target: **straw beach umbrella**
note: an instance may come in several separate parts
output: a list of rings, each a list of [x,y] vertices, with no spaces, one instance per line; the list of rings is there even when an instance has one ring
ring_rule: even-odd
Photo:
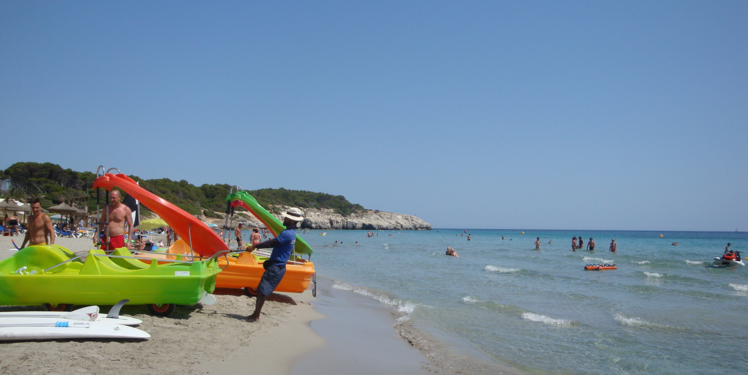
[[[75,208],[63,202],[61,204],[47,208],[51,212],[56,212],[62,214],[66,214],[70,215],[71,214],[78,213],[78,209]]]
[[[16,202],[11,199],[8,199],[1,202],[0,203],[0,209],[2,209],[6,211],[8,210],[12,210],[15,208],[19,207],[19,206]]]

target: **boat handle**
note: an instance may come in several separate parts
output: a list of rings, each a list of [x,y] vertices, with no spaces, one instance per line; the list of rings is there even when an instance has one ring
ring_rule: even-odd
[[[80,258],[83,256],[81,255],[80,255],[62,262],[57,264],[53,266],[43,270],[42,273],[46,273],[48,271],[61,265]]]
[[[226,266],[221,268],[219,264],[219,269],[224,269],[229,266],[229,263],[228,254],[233,252],[230,250],[223,250],[215,253],[209,258],[205,261],[208,262],[221,256],[225,257],[226,262]]]
[[[105,167],[103,165],[99,165],[96,171],[96,177],[102,176],[106,173],[105,171]],[[99,172],[101,169],[102,173],[100,175]]]
[[[112,258],[120,258],[131,259],[146,260],[151,261],[156,258],[151,258],[124,256],[117,255],[99,254],[92,254],[95,256],[100,256]],[[160,259],[159,262],[180,263],[191,264],[194,262],[188,261],[173,260],[165,259]]]

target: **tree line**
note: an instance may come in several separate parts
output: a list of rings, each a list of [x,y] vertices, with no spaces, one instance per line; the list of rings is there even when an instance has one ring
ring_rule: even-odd
[[[94,173],[73,171],[52,163],[18,162],[4,170],[0,170],[0,180],[10,181],[10,188],[0,194],[6,197],[18,200],[28,200],[35,197],[40,198],[45,208],[61,202],[88,196],[88,209],[93,210],[96,206],[96,191],[91,187],[96,177]],[[191,184],[185,180],[175,181],[166,178],[156,179],[142,179],[136,176],[128,176],[139,182],[140,186],[174,204],[193,215],[203,214],[213,216],[210,211],[224,212],[226,208],[225,199],[229,192],[230,184],[204,184],[199,187]],[[248,191],[263,206],[273,211],[271,206],[282,205],[309,208],[322,208],[331,209],[345,216],[364,210],[361,205],[350,203],[344,196],[298,190],[266,188]],[[106,203],[102,192],[100,200],[101,205]]]

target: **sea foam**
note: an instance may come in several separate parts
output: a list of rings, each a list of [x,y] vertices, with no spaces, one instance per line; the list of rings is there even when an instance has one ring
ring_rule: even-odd
[[[702,261],[696,261],[688,260],[684,260],[684,262],[690,265],[699,265],[705,263]]]
[[[736,284],[730,283],[732,284],[729,284],[730,287],[737,291],[741,291],[748,292],[748,285]]]
[[[614,263],[614,260],[610,260],[594,257],[589,257],[585,256],[584,258],[583,256],[583,261],[588,262],[598,262],[607,264],[611,264]]]
[[[640,318],[636,317],[637,318],[627,317],[619,312],[614,315],[614,319],[620,323],[627,326],[638,326],[661,327],[667,327],[669,326],[657,323],[649,322]]]
[[[644,273],[647,277],[660,278],[664,276],[664,275],[657,273],[644,272]]]
[[[571,321],[563,319],[555,319],[544,315],[528,312],[526,312],[521,315],[523,319],[535,322],[540,322],[545,324],[554,325],[558,325],[567,326],[571,325]]]
[[[646,260],[642,261],[632,261],[632,263],[639,264],[641,265],[650,263],[650,261]]]
[[[518,268],[508,268],[492,266],[493,265],[487,265],[485,268],[486,271],[494,272],[507,273],[515,272],[521,270]]]
[[[399,312],[406,314],[399,318],[398,322],[409,319],[408,317],[415,309],[417,305],[411,302],[398,299],[393,299],[386,296],[387,295],[372,292],[364,288],[353,286],[349,284],[336,282],[332,287],[340,290],[347,291],[372,298],[386,305],[394,307]]]
[[[476,303],[481,302],[481,301],[477,299],[470,296],[467,296],[462,298],[462,301],[466,303]]]

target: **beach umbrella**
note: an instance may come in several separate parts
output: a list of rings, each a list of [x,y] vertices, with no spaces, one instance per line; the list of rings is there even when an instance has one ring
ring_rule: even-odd
[[[62,214],[64,214],[77,213],[78,211],[79,210],[63,202],[61,204],[47,208],[51,212],[56,212]]]
[[[62,214],[74,214],[78,212],[78,209],[75,208],[63,202],[61,204],[47,208],[51,212],[56,212]]]
[[[11,210],[15,208],[19,207],[17,203],[11,199],[9,199],[1,202],[0,203],[0,209],[7,210]]]
[[[155,218],[146,220],[140,222],[140,229],[143,230],[150,230],[166,226],[168,226],[168,225],[163,219],[159,218]]]
[[[26,204],[24,204],[20,206],[12,204],[7,209],[7,211],[24,212],[31,212],[31,208],[30,205]]]

